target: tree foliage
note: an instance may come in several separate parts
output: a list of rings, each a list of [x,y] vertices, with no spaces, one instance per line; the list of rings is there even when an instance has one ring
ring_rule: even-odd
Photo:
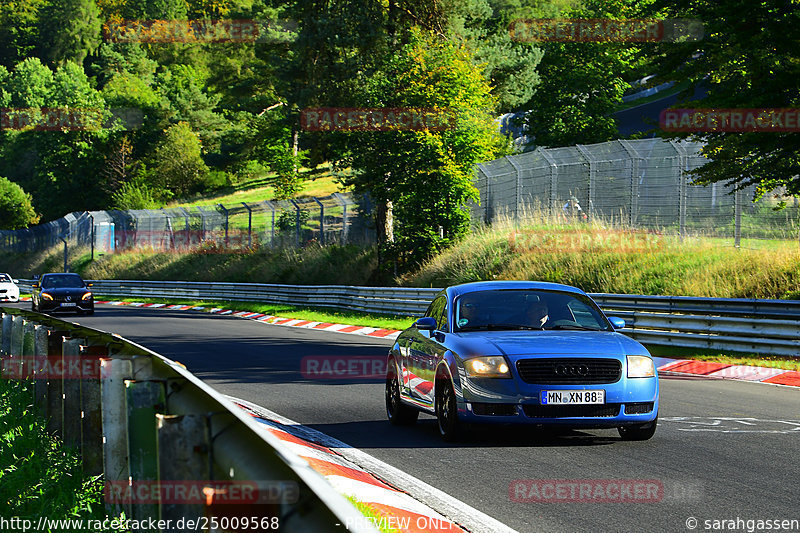
[[[800,11],[796,2],[731,0],[716,2],[705,0],[658,1],[656,6],[674,17],[694,17],[704,22],[704,37],[701,41],[665,44],[659,48],[656,63],[661,81],[689,82],[689,87],[676,107],[689,108],[797,108],[800,103],[800,63],[797,45],[800,40]],[[695,171],[698,183],[729,182],[742,186],[758,183],[761,193],[783,186],[790,195],[800,196],[800,140],[795,133],[761,132],[714,132],[695,135],[707,143],[703,151],[712,160]],[[706,93],[700,101],[692,101],[696,88],[702,88]],[[692,134],[674,134],[673,137],[686,137]]]
[[[0,176],[0,229],[16,229],[25,228],[32,224],[36,224],[39,220],[31,203],[31,196],[24,191],[19,185],[5,178]]]

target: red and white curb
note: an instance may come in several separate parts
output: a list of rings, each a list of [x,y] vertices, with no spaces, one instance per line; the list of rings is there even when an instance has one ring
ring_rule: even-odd
[[[279,438],[297,455],[308,462],[311,467],[319,473],[341,494],[367,505],[378,518],[370,521],[377,527],[384,527],[410,533],[437,533],[444,532],[467,533],[516,533],[512,529],[498,521],[407,474],[329,436],[285,418],[264,408],[237,398],[228,398],[264,425],[264,429]],[[432,509],[429,504],[434,505],[439,511]]]
[[[282,317],[247,311],[238,311],[221,308],[212,308],[175,304],[129,302],[125,301],[96,301],[97,304],[104,304],[145,308],[151,308],[182,311],[187,310],[202,311],[214,314],[227,315],[254,320],[263,323],[275,325],[319,330],[381,338],[395,339],[401,331],[390,329],[369,327],[325,322],[312,321]]]
[[[697,376],[720,379],[728,379],[796,387],[800,387],[800,372],[774,368],[741,365],[695,360],[679,360],[655,357],[654,359],[659,372]]]

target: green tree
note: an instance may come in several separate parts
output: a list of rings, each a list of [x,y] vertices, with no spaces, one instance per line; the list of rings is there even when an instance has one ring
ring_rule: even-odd
[[[0,5],[0,64],[10,68],[26,58],[32,55],[37,47],[39,39],[39,11],[47,4],[47,0],[4,0]]]
[[[463,235],[469,227],[468,202],[478,200],[477,190],[472,183],[475,164],[505,153],[507,147],[491,117],[496,102],[482,70],[474,64],[467,48],[421,32],[410,32],[408,44],[401,47],[378,73],[365,81],[362,104],[366,107],[388,107],[435,108],[452,114],[456,118],[449,129],[412,131],[367,132],[348,134],[351,153],[349,160],[357,174],[345,181],[358,192],[367,192],[378,205],[378,229],[382,244],[395,240],[394,251],[404,268],[410,267]]]
[[[198,135],[194,133],[188,124],[184,122],[180,122],[171,126],[164,132],[164,136],[152,156],[151,173],[151,184],[171,195],[184,195],[198,187],[203,176],[209,171],[202,157],[202,144]]]
[[[641,47],[630,43],[600,42],[550,42],[540,44],[545,53],[538,68],[542,83],[524,109],[529,110],[525,120],[525,130],[535,146],[558,147],[607,141],[618,137],[618,127],[612,115],[629,85],[625,80],[630,78],[637,67],[641,57]],[[569,9],[563,16],[573,18],[635,18],[642,13],[630,0],[586,0],[581,6]]]
[[[800,104],[800,55],[796,44],[800,41],[800,11],[796,2],[731,0],[720,2],[705,0],[659,0],[656,5],[673,17],[697,18],[704,23],[704,39],[695,42],[667,43],[658,48],[656,56],[660,81],[690,82],[677,108],[797,108]],[[706,142],[703,153],[710,157],[710,161],[695,171],[696,181],[703,184],[724,181],[743,186],[757,183],[762,193],[784,185],[789,195],[800,196],[800,139],[796,133],[762,132],[716,132],[695,134],[697,138]],[[703,88],[707,94],[700,100],[693,100],[696,88]],[[692,134],[665,134],[671,137],[688,137]]]
[[[40,30],[42,55],[55,63],[61,63],[65,61],[73,61],[81,65],[87,55],[94,52],[100,44],[102,24],[98,7],[95,0],[50,0],[49,5],[41,11],[40,22],[42,26]]]
[[[0,177],[0,229],[16,229],[25,228],[32,224],[36,224],[39,220],[31,203],[31,196],[24,191],[19,185],[1,176]]]

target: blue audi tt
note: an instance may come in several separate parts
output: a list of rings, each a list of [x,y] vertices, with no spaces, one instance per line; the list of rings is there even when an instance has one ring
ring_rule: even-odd
[[[625,326],[624,320],[606,316],[589,296],[579,289],[561,284],[520,281],[470,283],[447,288],[437,295],[421,318],[399,335],[388,355],[386,387],[386,410],[390,422],[397,425],[413,424],[421,411],[436,416],[441,437],[448,441],[458,440],[467,424],[510,423],[564,426],[578,428],[617,428],[623,440],[647,440],[655,434],[659,403],[658,377],[651,355],[640,343],[615,331]]]

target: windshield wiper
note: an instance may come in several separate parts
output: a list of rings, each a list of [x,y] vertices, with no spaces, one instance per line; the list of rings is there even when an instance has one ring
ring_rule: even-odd
[[[599,328],[590,327],[577,324],[559,324],[546,329],[553,330],[559,330],[563,329],[570,330],[579,330],[598,331],[602,330]]]
[[[471,326],[467,326],[459,328],[459,332],[474,330],[541,330],[542,328],[532,326],[516,324],[509,324],[500,323],[496,324],[487,324]]]

